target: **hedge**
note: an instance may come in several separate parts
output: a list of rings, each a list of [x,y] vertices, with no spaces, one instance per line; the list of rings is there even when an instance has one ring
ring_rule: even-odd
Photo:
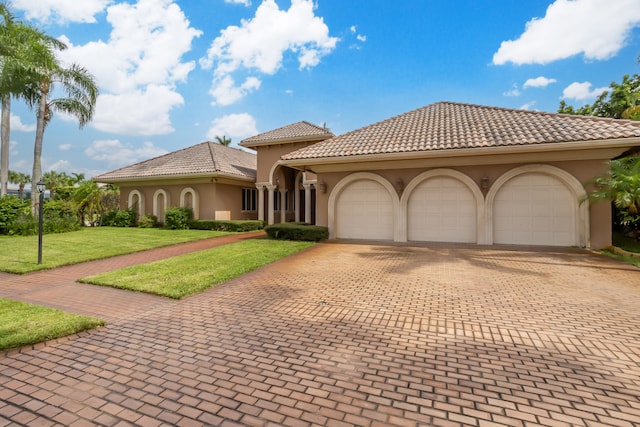
[[[208,230],[220,231],[239,232],[244,232],[260,230],[264,229],[264,221],[254,220],[237,221],[223,220],[193,220],[189,222],[189,229]]]
[[[319,241],[327,239],[329,234],[327,227],[311,225],[304,223],[282,223],[280,224],[276,224],[265,227],[265,231],[270,238],[283,240],[306,241]]]

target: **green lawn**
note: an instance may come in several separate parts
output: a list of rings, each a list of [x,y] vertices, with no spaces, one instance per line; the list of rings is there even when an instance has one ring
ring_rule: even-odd
[[[178,299],[194,294],[292,254],[315,244],[307,242],[280,241],[264,239],[252,239],[207,250],[141,265],[135,266],[81,279],[82,282],[150,293]]]
[[[90,329],[104,324],[101,320],[97,319],[68,313],[54,309],[0,298],[0,350],[3,350],[53,339]]]
[[[640,242],[634,239],[629,238],[618,232],[614,232],[612,237],[613,245],[628,252],[640,254]],[[640,256],[630,256],[613,253],[610,249],[601,251],[606,255],[637,267],[640,267]]]
[[[224,232],[197,230],[178,230],[106,227],[86,228],[79,231],[59,234],[48,234],[43,236],[43,264],[37,265],[38,236],[0,236],[0,271],[15,273],[24,273],[120,255],[180,243],[229,234]]]

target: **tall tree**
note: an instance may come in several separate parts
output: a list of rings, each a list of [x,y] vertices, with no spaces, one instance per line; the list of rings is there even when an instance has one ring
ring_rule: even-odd
[[[35,97],[30,100],[32,106],[37,105],[37,118],[32,179],[33,188],[42,177],[41,160],[42,147],[45,129],[48,123],[52,120],[54,112],[61,112],[77,117],[81,129],[92,119],[98,94],[98,89],[94,77],[84,68],[74,63],[66,69],[56,61],[52,61],[47,68],[41,70],[38,75],[39,79],[38,91]],[[33,213],[37,214],[39,201],[36,193],[32,191],[31,203]],[[59,98],[50,98],[57,86],[67,96]]]
[[[569,105],[563,100],[559,103],[558,113],[585,115],[614,118],[619,119],[621,118],[635,120],[640,120],[640,75],[635,74],[632,76],[624,75],[621,83],[612,82],[609,90],[602,93],[592,105],[588,104],[579,108],[575,108]]]
[[[215,137],[216,141],[220,144],[225,146],[229,146],[231,144],[232,140],[229,138],[223,135],[222,137],[218,136]]]
[[[0,6],[0,46],[0,103],[2,108],[0,137],[1,141],[0,154],[0,195],[6,194],[9,165],[9,150],[11,98],[15,97],[28,99],[34,97],[37,79],[36,75],[50,59],[54,57],[53,50],[66,47],[63,43],[30,26],[15,21],[7,3],[2,2]]]

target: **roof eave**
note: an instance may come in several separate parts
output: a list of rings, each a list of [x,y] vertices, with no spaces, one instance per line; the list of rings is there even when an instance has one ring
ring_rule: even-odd
[[[326,165],[338,163],[354,163],[380,161],[407,160],[417,158],[433,158],[464,157],[474,155],[489,155],[519,153],[535,153],[574,150],[588,150],[606,148],[623,148],[640,146],[640,136],[639,137],[625,138],[601,140],[592,140],[522,145],[487,147],[461,148],[390,153],[339,156],[329,157],[305,158],[282,160],[282,164],[294,168],[304,168],[316,165]]]
[[[294,137],[284,138],[265,140],[253,142],[247,141],[243,141],[238,144],[239,145],[246,148],[252,148],[256,147],[274,145],[285,144],[289,144],[301,142],[320,142],[334,137],[334,135],[314,135],[316,136],[300,137]]]
[[[135,177],[100,178],[100,176],[92,177],[93,181],[101,183],[109,183],[134,182],[143,182],[163,180],[199,179],[204,178],[220,178],[233,179],[241,181],[254,182],[256,177],[251,177],[220,173],[206,173],[204,174],[162,175],[145,176]]]

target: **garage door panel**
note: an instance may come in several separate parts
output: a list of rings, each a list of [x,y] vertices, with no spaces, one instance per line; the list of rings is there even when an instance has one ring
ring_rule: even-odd
[[[575,200],[570,190],[560,181],[556,178],[546,175],[531,173],[517,176],[505,184],[498,192],[494,200],[493,215],[494,243],[509,244],[570,246],[575,244],[575,231],[576,217]]]
[[[468,188],[460,181],[449,177],[436,177],[424,181],[413,189],[407,207],[407,240],[414,241],[459,242],[471,243],[476,242],[476,204],[474,196]]]
[[[336,234],[337,238],[352,239],[393,240],[393,205],[391,197],[387,190],[378,182],[370,180],[360,180],[349,184],[341,193],[336,204]]]

